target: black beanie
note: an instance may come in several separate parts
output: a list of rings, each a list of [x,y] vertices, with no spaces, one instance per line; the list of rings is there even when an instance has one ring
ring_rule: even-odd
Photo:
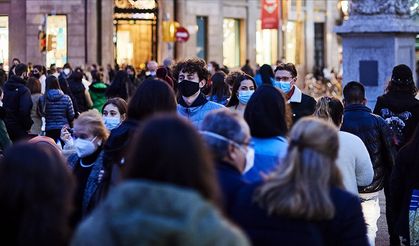
[[[412,83],[413,83],[413,78],[411,69],[406,65],[402,64],[398,65],[393,68],[392,75],[391,79],[394,84],[399,85],[408,85]]]

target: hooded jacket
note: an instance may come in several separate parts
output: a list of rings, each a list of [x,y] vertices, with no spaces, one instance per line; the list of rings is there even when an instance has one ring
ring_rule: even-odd
[[[31,116],[31,110],[33,105],[30,91],[25,85],[26,81],[19,77],[14,75],[13,74],[4,86],[4,96],[3,101],[4,107],[6,111],[5,122],[7,129],[10,135],[13,136],[25,134],[31,127],[33,123]]]
[[[359,187],[359,193],[369,193],[376,192],[383,189],[385,178],[390,175],[395,162],[395,149],[392,131],[383,119],[377,115],[373,114],[369,108],[361,104],[352,104],[345,107],[344,112],[344,119],[340,130],[351,133],[359,137],[364,143],[370,156],[374,171],[374,175],[372,183],[370,185],[363,187]]]
[[[226,221],[214,207],[194,191],[168,184],[142,180],[131,180],[121,184],[112,191],[107,198],[80,226],[76,232],[72,245],[76,246],[89,245],[101,245],[105,246],[116,245],[124,246],[143,245],[250,245],[242,233]]]
[[[101,82],[95,82],[89,86],[89,93],[91,98],[93,102],[93,108],[97,109],[100,112],[102,112],[102,108],[104,104],[105,104],[107,100],[106,95],[106,91],[108,86],[105,83]]]
[[[419,121],[419,100],[416,99],[415,96],[409,93],[397,91],[391,91],[382,96],[378,97],[373,113],[379,115],[383,118],[393,131],[395,137],[396,143],[396,147],[399,149],[406,143],[408,142],[410,138],[413,134],[416,127]]]
[[[72,102],[69,96],[64,94],[62,90],[56,89],[49,89],[44,96],[40,97],[39,106],[39,111],[46,119],[46,125],[45,130],[48,131],[48,130],[61,129],[65,124],[70,125],[74,118],[75,114]]]

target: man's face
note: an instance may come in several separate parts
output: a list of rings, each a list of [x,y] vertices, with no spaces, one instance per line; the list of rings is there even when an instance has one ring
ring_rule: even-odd
[[[198,83],[199,83],[199,88],[203,88],[205,85],[205,80],[201,80],[200,82],[197,72],[191,73],[189,73],[181,71],[179,74],[178,81],[178,83],[182,82],[183,80],[187,80],[192,81]]]
[[[275,72],[275,80],[277,81],[288,82],[292,85],[290,86],[294,86],[296,82],[296,77],[293,77],[289,71],[285,70],[279,70]]]

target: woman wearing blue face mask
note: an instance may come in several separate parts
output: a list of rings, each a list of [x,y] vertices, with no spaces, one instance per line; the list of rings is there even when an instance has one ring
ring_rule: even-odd
[[[110,98],[104,105],[102,109],[102,114],[104,123],[107,129],[110,131],[118,127],[126,118],[127,108],[128,108],[127,103],[124,99],[120,98]]]
[[[75,194],[75,202],[74,206],[75,210],[71,222],[74,227],[78,222],[88,214],[89,214],[99,201],[101,188],[104,185],[101,177],[104,171],[103,164],[104,154],[103,149],[103,145],[108,137],[109,133],[104,124],[101,115],[96,111],[90,110],[81,114],[75,122],[73,131],[74,141],[74,146],[76,153],[68,157],[68,165],[71,168],[76,179],[77,188]]]
[[[232,85],[232,90],[231,97],[228,104],[226,106],[233,111],[235,111],[243,116],[247,103],[252,95],[256,89],[256,84],[253,78],[246,74],[240,71],[230,73],[225,80],[227,84]]]

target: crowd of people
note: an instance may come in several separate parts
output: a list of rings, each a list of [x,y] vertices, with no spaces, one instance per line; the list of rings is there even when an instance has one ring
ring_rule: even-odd
[[[419,101],[415,98],[417,91],[410,68],[403,64],[395,67],[384,94],[378,98],[373,111],[366,106],[365,87],[358,81],[347,82],[343,90],[343,99],[325,96],[316,100],[297,87],[297,70],[292,63],[280,63],[274,68],[266,63],[255,72],[247,61],[242,70],[230,71],[214,62],[207,63],[199,58],[188,58],[173,64],[167,59],[160,67],[156,61],[148,62],[146,70],[138,74],[132,65],[105,71],[96,65],[86,70],[66,64],[61,69],[53,65],[48,69],[40,65],[29,66],[14,58],[14,66],[3,77],[0,93],[0,212],[1,244],[8,245],[363,245],[374,245],[380,213],[379,192],[384,189],[390,245],[419,245],[419,212],[417,216],[419,190],[419,162],[415,156],[419,148]]]

